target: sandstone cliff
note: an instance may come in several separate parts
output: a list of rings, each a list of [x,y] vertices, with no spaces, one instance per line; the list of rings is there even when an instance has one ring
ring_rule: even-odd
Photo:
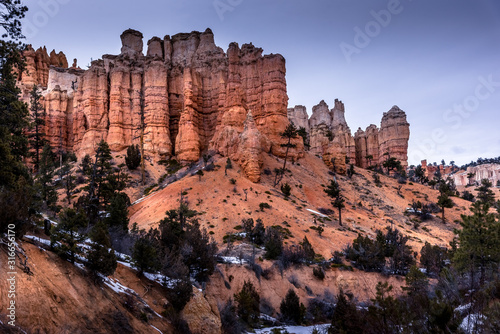
[[[280,145],[285,142],[279,135],[288,126],[285,59],[280,55],[262,55],[263,50],[250,44],[243,44],[241,48],[235,43],[231,43],[226,53],[215,45],[212,31],[184,33],[162,38],[154,37],[148,41],[146,55],[143,54],[143,34],[130,28],[121,35],[122,46],[120,55],[105,55],[100,59],[92,62],[89,70],[68,69],[64,55],[53,52],[48,56],[45,49],[34,50],[28,49],[25,54],[31,74],[20,76],[19,83],[27,93],[34,83],[44,88],[48,138],[52,146],[74,151],[77,155],[92,154],[97,143],[102,139],[108,142],[112,151],[121,151],[130,145],[139,143],[140,134],[144,133],[144,148],[147,155],[164,158],[175,157],[181,161],[196,161],[209,150],[242,162],[246,173],[253,180],[258,181],[262,163],[258,156],[264,151],[283,157],[285,149]],[[296,148],[289,152],[289,157],[300,158],[303,154],[302,140],[295,140]],[[239,148],[244,148],[250,155],[243,157]],[[258,135],[258,139],[250,138],[249,134]],[[25,100],[29,101],[29,95],[24,95]],[[249,122],[244,123],[250,113]]]
[[[350,163],[363,168],[380,165],[389,157],[394,157],[402,162],[403,167],[407,167],[407,154],[409,135],[409,125],[406,119],[406,114],[396,106],[392,107],[389,111],[383,114],[380,129],[372,123],[364,132],[360,127],[353,137],[345,119],[345,111],[344,104],[336,98],[334,108],[330,110],[324,100],[312,108],[312,116],[305,122],[307,115],[305,107],[299,106],[288,109],[288,118],[297,125],[304,126],[307,132],[311,152],[322,157],[326,164],[331,168],[335,166],[340,171],[346,171],[346,157]],[[332,162],[331,158],[335,158],[335,163]]]

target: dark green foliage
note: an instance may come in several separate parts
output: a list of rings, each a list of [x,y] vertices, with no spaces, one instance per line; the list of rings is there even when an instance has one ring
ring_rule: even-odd
[[[350,166],[348,170],[347,171],[347,175],[349,178],[353,178],[351,177],[355,174],[354,165],[352,164],[350,164]]]
[[[168,300],[172,305],[177,312],[180,312],[190,300],[193,293],[193,288],[191,283],[187,277],[183,279],[179,279],[172,281],[169,285],[165,287],[165,293]]]
[[[300,299],[293,289],[289,289],[285,297],[282,301],[280,305],[280,311],[282,319],[286,322],[290,322],[298,325],[302,323],[304,319],[306,309],[302,303],[300,303]]]
[[[315,256],[315,252],[311,244],[307,238],[306,236],[305,236],[301,244],[301,248],[303,249],[304,253],[304,257],[306,261],[310,262],[314,261]]]
[[[385,263],[384,250],[379,243],[373,241],[368,237],[359,236],[353,241],[352,246],[348,246],[345,251],[346,259],[352,261],[355,267],[367,271],[376,271],[380,272],[384,269]]]
[[[34,151],[33,156],[34,168],[37,172],[39,168],[40,151],[44,145],[44,136],[43,127],[45,124],[45,112],[41,103],[40,104],[41,95],[38,90],[38,86],[34,85],[30,93],[30,100],[31,122],[31,126],[32,130],[29,136],[30,138],[30,146]]]
[[[252,239],[252,237],[251,235],[254,228],[254,220],[251,218],[247,218],[249,219],[243,219],[241,224],[245,233]]]
[[[291,194],[291,186],[287,183],[283,183],[285,184],[281,185],[281,190],[285,198],[288,198]]]
[[[371,328],[376,329],[376,332],[389,334],[398,332],[398,328],[401,321],[401,311],[400,301],[394,298],[391,294],[393,287],[386,282],[384,283],[378,282],[376,289],[376,298],[372,300],[373,305],[369,305],[368,312],[369,320]]]
[[[92,160],[89,154],[86,154],[82,159],[80,165],[82,173],[87,174],[89,173],[92,162]]]
[[[283,240],[281,232],[277,228],[273,227],[267,227],[265,234],[265,242],[264,244],[266,252],[264,257],[269,260],[275,260],[282,254],[283,248]]]
[[[87,261],[86,265],[94,277],[97,277],[97,273],[106,276],[112,275],[115,271],[117,266],[117,259],[113,249],[111,247],[111,243],[105,223],[100,222],[94,226],[90,233],[91,240],[93,241],[87,255]]]
[[[43,148],[42,154],[40,159],[39,166],[38,176],[36,180],[36,185],[39,190],[41,198],[46,207],[51,210],[56,211],[55,207],[57,200],[57,195],[56,188],[53,181],[55,167],[54,162],[56,158],[50,146],[47,143]]]
[[[487,179],[482,179],[481,181],[481,185],[477,188],[474,190],[478,191],[477,198],[477,200],[483,202],[481,203],[487,204],[491,206],[493,206],[495,202],[495,196],[492,190],[491,191],[492,183]]]
[[[77,211],[73,209],[66,209],[59,214],[60,223],[54,227],[51,233],[51,247],[61,256],[68,259],[73,263],[74,263],[76,255],[81,254],[82,250],[77,244],[85,239],[85,235],[78,234],[78,230],[87,226],[88,226],[88,220],[85,214],[82,210]]]
[[[260,311],[259,304],[260,306],[260,298],[259,294],[255,289],[253,285],[250,281],[244,281],[243,287],[238,293],[233,296],[237,304],[237,312],[240,318],[245,322],[251,326],[253,326],[258,323],[259,319]]]
[[[289,149],[295,147],[296,145],[292,143],[292,139],[294,139],[298,137],[298,133],[296,128],[293,122],[290,122],[282,133],[280,134],[282,138],[287,140],[287,142],[283,144],[281,144],[281,147],[286,147],[285,155],[284,160],[283,166],[280,173],[276,173],[274,182],[274,186],[278,185],[281,181],[283,177],[286,170],[286,164],[288,156]]]
[[[409,295],[413,297],[421,295],[425,295],[429,286],[429,281],[425,274],[420,271],[416,266],[412,266],[409,271],[405,278],[406,282],[406,286],[401,288]]]
[[[264,211],[264,209],[268,209],[272,207],[266,202],[261,202],[260,204],[259,202],[259,207],[261,211]]]
[[[132,145],[127,148],[127,152],[125,157],[125,161],[126,165],[129,170],[134,170],[138,168],[140,166],[141,162],[141,156],[140,152],[139,145],[135,144],[137,145]]]
[[[256,222],[255,226],[252,231],[250,237],[253,242],[258,245],[260,245],[264,244],[265,240],[265,236],[266,230],[261,219],[259,217]]]
[[[468,272],[471,283],[471,288],[476,284],[475,280],[478,272],[480,286],[493,273],[498,273],[500,258],[500,226],[497,215],[493,213],[489,213],[489,205],[483,203],[478,201],[472,205],[471,210],[473,214],[468,216],[462,214],[461,230],[454,231],[458,234],[459,246],[454,255],[453,260],[454,264],[461,273]]]
[[[469,191],[465,190],[462,194],[462,198],[465,200],[472,202],[476,201],[475,200],[475,196],[471,193]]]
[[[196,174],[197,175],[199,176],[199,181],[201,181],[201,178],[204,174],[203,169],[202,171],[201,169],[197,171]]]
[[[129,197],[124,193],[120,192],[115,194],[110,203],[108,207],[108,216],[105,220],[107,225],[110,227],[120,227],[124,230],[128,230],[129,219],[128,216],[128,206],[130,202]]]
[[[333,314],[331,325],[328,330],[328,334],[364,334],[365,332],[363,327],[364,319],[362,319],[360,313],[357,309],[355,304],[352,300],[348,298],[341,289],[337,297],[337,302]]]
[[[139,275],[145,272],[152,272],[156,271],[160,269],[160,265],[158,253],[157,248],[157,243],[155,239],[152,231],[148,233],[143,232],[139,238],[134,244],[132,252],[132,260],[139,271]]]
[[[420,252],[421,253],[420,260],[421,265],[426,269],[426,274],[432,277],[437,277],[440,273],[442,269],[446,266],[446,262],[449,258],[447,249],[436,245],[433,246],[427,242],[422,248]]]
[[[65,191],[67,200],[69,206],[71,203],[71,199],[73,192],[76,187],[75,181],[76,177],[72,174],[71,169],[72,167],[68,161],[66,161],[62,167],[61,171],[62,183],[63,187]]]
[[[440,195],[438,196],[438,200],[437,204],[442,210],[442,221],[445,222],[445,208],[451,208],[455,205],[454,204],[450,197],[451,190],[447,183],[442,182],[439,187]]]
[[[300,127],[297,131],[297,135],[301,137],[303,140],[304,148],[305,146],[306,150],[309,149],[310,146],[307,133],[305,128],[304,127]]]
[[[20,1],[8,0],[2,0],[2,18],[0,25],[4,30],[0,42],[0,233],[6,232],[8,224],[16,224],[16,238],[20,238],[30,223],[29,219],[35,208],[34,193],[32,181],[23,160],[28,157],[28,141],[25,135],[28,124],[29,111],[26,104],[19,100],[21,91],[16,85],[16,77],[24,71],[24,64],[20,51],[22,45],[18,42],[22,37],[20,20],[24,17],[27,7],[21,5]]]
[[[236,311],[236,307],[231,299],[229,299],[226,304],[219,309],[220,317],[221,318],[222,334],[242,334],[242,327],[239,322]]]
[[[392,172],[390,171],[395,171],[399,172],[403,170],[402,166],[400,161],[393,157],[392,157],[388,159],[383,163],[383,167],[387,169],[388,173]]]
[[[324,190],[325,193],[331,198],[332,198],[332,206],[338,209],[339,215],[339,225],[342,226],[342,217],[341,212],[342,210],[345,206],[345,201],[342,195],[341,194],[341,190],[339,185],[335,180],[331,180],[329,185]]]

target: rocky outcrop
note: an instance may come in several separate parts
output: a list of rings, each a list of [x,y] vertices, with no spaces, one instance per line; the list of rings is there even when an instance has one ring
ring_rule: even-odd
[[[456,185],[460,186],[473,185],[480,185],[482,179],[487,179],[491,182],[493,186],[496,186],[500,180],[500,164],[482,164],[484,165],[473,166],[467,167],[467,171],[460,171],[452,175],[453,178]],[[473,175],[470,179],[467,177]]]
[[[200,290],[194,288],[193,290],[194,294],[182,312],[182,317],[189,325],[190,330],[194,333],[207,334],[220,334],[222,330],[220,315],[214,312]]]
[[[360,127],[353,137],[345,119],[345,111],[344,104],[336,98],[334,108],[330,110],[326,102],[322,101],[312,109],[312,114],[308,121],[308,135],[311,153],[322,156],[326,164],[332,167],[331,159],[335,156],[339,170],[345,170],[345,166],[339,166],[340,154],[344,154],[344,160],[363,168],[380,165],[389,157],[394,157],[401,161],[403,167],[407,166],[407,154],[409,135],[409,125],[406,119],[406,114],[396,106],[383,115],[380,128],[372,124],[363,131]],[[288,109],[289,119],[295,123],[304,124],[305,107],[301,106]]]
[[[289,120],[294,123],[298,130],[299,129],[303,127],[306,131],[308,134],[310,131],[308,115],[306,109],[306,107],[301,105],[297,105],[296,107],[290,108],[287,109],[287,115]]]
[[[226,53],[215,45],[212,31],[184,33],[162,38],[154,37],[147,42],[147,53],[143,53],[143,34],[130,28],[121,35],[122,46],[120,55],[105,55],[99,60],[93,61],[89,69],[85,71],[76,68],[76,61],[71,69],[67,69],[67,62],[63,55],[52,52],[49,57],[44,49],[40,51],[27,50],[25,55],[32,74],[20,77],[20,85],[26,86],[36,84],[47,88],[42,94],[48,98],[45,104],[51,142],[74,152],[79,156],[93,154],[96,144],[102,139],[107,141],[112,151],[120,151],[133,144],[138,144],[142,133],[146,155],[164,158],[174,156],[181,161],[197,161],[204,152],[211,150],[242,163],[243,169],[252,180],[259,181],[262,162],[261,153],[268,152],[281,157],[285,156],[285,148],[280,145],[286,141],[280,135],[288,125],[285,59],[280,55],[262,55],[263,50],[252,45],[231,43]],[[294,140],[295,148],[290,150],[288,157],[296,159],[303,155],[302,138]],[[249,154],[242,156],[240,149]]]
[[[387,152],[389,157],[399,160],[405,169],[408,165],[407,161],[408,159],[407,153],[408,147],[408,142],[410,133],[409,130],[409,124],[406,119],[406,114],[398,106],[393,106],[389,111],[383,114],[383,116],[379,133],[379,139],[380,149],[379,163],[382,163],[387,158],[383,155]]]

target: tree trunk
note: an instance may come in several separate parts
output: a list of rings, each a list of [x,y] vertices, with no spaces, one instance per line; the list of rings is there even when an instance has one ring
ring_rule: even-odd
[[[339,212],[339,225],[342,226],[342,221],[341,208],[338,208]]]

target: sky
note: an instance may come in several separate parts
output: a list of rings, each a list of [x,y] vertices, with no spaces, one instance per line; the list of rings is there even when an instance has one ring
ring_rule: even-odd
[[[418,164],[423,159],[439,163],[443,160],[461,165],[481,157],[500,157],[500,0],[304,0],[141,0],[23,0],[30,9],[22,23],[27,41],[35,47],[46,45],[49,50],[64,51],[71,65],[73,57],[78,59],[78,65],[84,68],[104,54],[120,54],[120,34],[129,27],[144,33],[144,46],[154,36],[173,35],[180,32],[203,31],[208,27],[214,32],[216,44],[225,50],[231,42],[242,44],[251,42],[264,50],[264,54],[279,53],[286,59],[289,106],[304,105],[310,115],[313,106],[324,100],[332,108],[336,97],[345,103],[345,116],[353,134],[360,127],[364,129],[371,124],[379,126],[382,114],[396,105],[406,112],[410,125],[409,164]]]

